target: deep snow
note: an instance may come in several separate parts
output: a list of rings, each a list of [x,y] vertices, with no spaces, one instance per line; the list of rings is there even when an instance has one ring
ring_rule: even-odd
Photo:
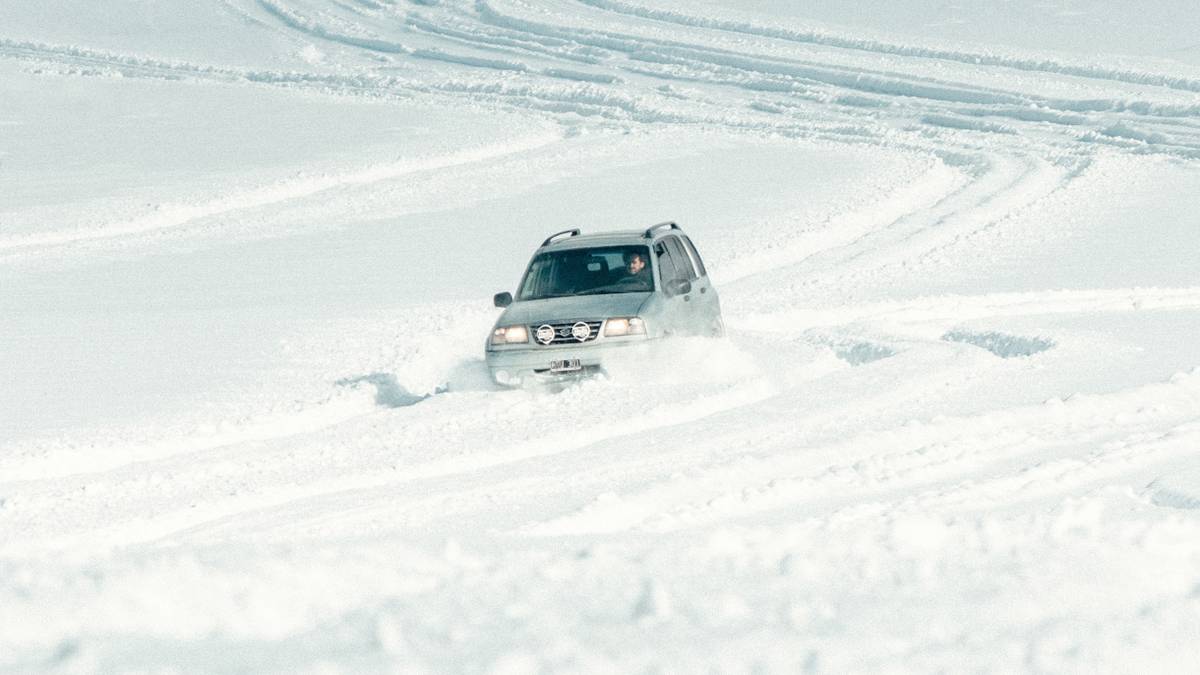
[[[65,0],[0,8],[0,670],[14,672],[687,672],[1190,671],[1200,659],[1200,151],[1200,12],[1190,3],[894,3],[870,12],[842,3],[511,0],[126,2],[113,5]],[[684,341],[646,367],[553,392],[495,390],[482,371],[482,343],[496,314],[490,294],[513,287],[533,247],[553,230],[628,228],[675,218],[694,237],[722,294],[728,338]]]

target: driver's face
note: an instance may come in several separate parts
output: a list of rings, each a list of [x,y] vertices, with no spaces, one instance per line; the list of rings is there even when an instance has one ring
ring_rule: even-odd
[[[633,255],[630,259],[627,266],[630,273],[635,274],[639,273],[645,266],[645,262],[641,255]]]

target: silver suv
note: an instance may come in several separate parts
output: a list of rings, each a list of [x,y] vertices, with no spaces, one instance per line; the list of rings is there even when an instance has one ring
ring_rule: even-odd
[[[717,293],[692,242],[675,222],[664,222],[644,230],[611,232],[581,235],[579,228],[550,235],[534,254],[514,296],[507,292],[494,295],[495,306],[504,308],[486,345],[486,362],[494,382],[511,387],[602,372],[607,361],[651,340],[676,335],[723,335],[723,326]]]

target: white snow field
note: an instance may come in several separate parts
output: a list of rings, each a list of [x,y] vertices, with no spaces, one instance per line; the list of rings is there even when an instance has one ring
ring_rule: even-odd
[[[0,673],[1196,672],[1200,659],[1200,7],[1194,0],[851,3],[717,0],[53,0],[0,3]],[[496,390],[481,361],[496,291],[512,290],[532,250],[549,232],[637,227],[677,219],[695,239],[720,290],[729,336],[685,341],[643,368],[553,391]]]

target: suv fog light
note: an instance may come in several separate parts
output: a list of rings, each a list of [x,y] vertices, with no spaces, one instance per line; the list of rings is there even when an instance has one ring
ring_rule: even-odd
[[[607,322],[605,329],[605,337],[615,337],[629,335],[640,335],[646,333],[644,321],[638,317],[622,317],[618,318],[610,318]]]
[[[491,344],[503,344],[524,343],[528,342],[528,332],[524,325],[513,325],[515,326],[499,327],[494,330],[491,340]]]

